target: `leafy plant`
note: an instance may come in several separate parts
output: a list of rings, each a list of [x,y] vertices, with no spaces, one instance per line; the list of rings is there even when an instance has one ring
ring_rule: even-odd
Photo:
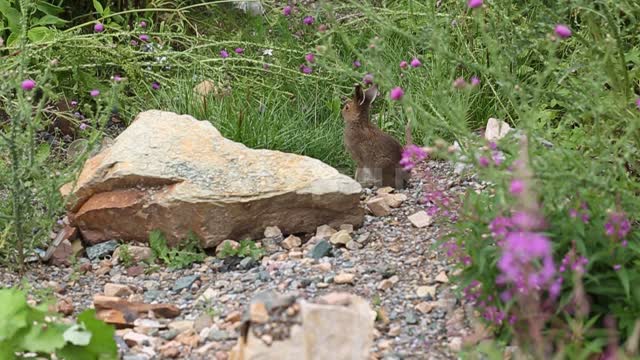
[[[175,247],[170,248],[163,233],[159,230],[153,230],[149,236],[149,243],[155,257],[172,268],[185,268],[196,262],[202,262],[206,256],[199,244],[197,237],[192,232],[184,242],[180,243]]]
[[[27,304],[26,297],[23,292],[13,289],[0,289],[0,301],[3,305],[0,309],[0,359],[25,359],[24,353],[36,353],[43,357],[50,358],[54,354],[59,358],[70,360],[98,359],[102,360],[117,359],[117,347],[113,337],[116,329],[95,318],[95,310],[87,310],[79,315],[76,324],[66,324],[56,321],[55,314],[48,313],[46,306],[38,307],[32,307]]]
[[[125,267],[129,267],[132,265],[133,261],[133,257],[131,253],[130,252],[129,247],[127,244],[123,244],[119,246],[119,255],[118,253],[119,260]]]
[[[254,260],[258,260],[264,256],[264,249],[257,247],[256,243],[250,239],[247,239],[240,241],[239,246],[235,247],[235,248],[228,242],[223,245],[222,250],[218,253],[218,257],[223,259],[229,257],[238,257],[242,258],[249,257],[253,258]]]
[[[6,44],[10,46],[14,45],[19,38],[21,31],[22,24],[29,21],[30,25],[27,31],[27,35],[30,41],[35,42],[39,42],[52,39],[55,35],[56,30],[50,26],[64,26],[68,22],[58,16],[65,10],[61,7],[62,1],[58,1],[57,5],[52,2],[44,0],[31,1],[9,0],[0,0],[0,38],[4,32],[9,34],[6,40]]]

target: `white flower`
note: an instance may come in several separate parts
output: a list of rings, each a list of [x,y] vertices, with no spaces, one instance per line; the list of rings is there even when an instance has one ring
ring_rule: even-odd
[[[273,49],[266,49],[263,51],[263,55],[266,56],[273,56]]]

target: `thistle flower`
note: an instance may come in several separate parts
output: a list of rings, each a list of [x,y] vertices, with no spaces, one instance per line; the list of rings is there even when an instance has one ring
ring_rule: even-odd
[[[483,5],[483,0],[469,0],[468,3],[468,7],[471,8],[477,8]]]
[[[290,6],[285,6],[283,9],[283,15],[286,16],[290,16],[292,11],[292,7]]]
[[[555,30],[554,29],[556,35],[561,38],[567,38],[571,36],[572,34],[572,30],[571,32],[570,28],[565,25],[561,24],[557,24],[559,25],[556,25]]]
[[[25,91],[30,91],[34,89],[36,85],[36,83],[35,81],[31,79],[26,79],[28,80],[24,80],[21,84],[21,88]]]
[[[394,87],[390,92],[390,98],[393,100],[400,100],[403,98],[404,94],[404,90],[400,87]]]
[[[155,81],[153,81],[151,85],[152,89],[155,90],[161,89],[160,88],[161,86],[159,82]]]
[[[524,189],[524,185],[525,186],[523,181],[519,179],[515,179],[511,181],[509,190],[511,194],[516,195],[518,195],[522,193]]]
[[[369,73],[363,77],[363,80],[364,84],[368,85],[373,83],[373,75]]]
[[[404,170],[409,170],[413,168],[417,162],[419,162],[423,160],[427,157],[427,153],[420,147],[412,144],[407,146],[403,149],[402,156],[399,164],[403,166]],[[392,90],[392,96],[393,94],[393,90],[398,89],[402,91],[399,87]]]
[[[401,67],[399,68],[405,69],[409,66],[408,65],[407,61],[403,61],[405,60],[401,61],[399,65]]]
[[[138,44],[139,43],[135,40],[133,38],[130,42],[130,45],[133,46],[137,46]]]
[[[463,77],[460,77],[455,80],[454,80],[452,85],[453,85],[454,88],[459,89],[466,87],[467,84]]]
[[[101,23],[96,23],[94,26],[94,31],[100,33],[104,31],[104,25]]]
[[[361,62],[359,60],[355,60],[353,63],[353,67],[356,68],[362,67],[361,66]],[[640,104],[640,99],[638,99],[638,103]]]
[[[315,61],[315,57],[313,53],[309,53],[305,55],[305,60],[310,63],[314,63]]]
[[[470,82],[472,87],[473,85],[474,87],[479,85],[480,83],[480,79],[476,76],[472,76]]]
[[[244,49],[239,47],[234,50],[236,54],[242,54],[244,53]]]
[[[89,126],[85,123],[81,123],[79,126],[79,129],[83,131],[87,129],[88,127]]]
[[[640,98],[638,98],[635,103],[639,110],[640,110]]]
[[[147,27],[147,23],[144,21],[140,21],[139,25],[141,28],[145,28]]]
[[[148,42],[150,41],[150,37],[148,35],[144,34],[143,34],[139,36],[139,38],[141,41]]]
[[[300,66],[300,71],[304,73],[305,74],[311,74],[313,70],[312,68],[304,64],[303,64],[301,65]]]
[[[420,67],[422,65],[419,59],[418,58],[414,58],[413,60],[412,58],[410,65],[414,68]]]
[[[484,156],[480,156],[478,159],[479,165],[482,167],[488,167],[490,163],[488,158]]]
[[[314,17],[310,16],[308,16],[303,19],[303,23],[307,25],[311,25],[313,24],[315,20]]]
[[[92,97],[96,97],[100,95],[100,91],[98,89],[94,89],[89,92]]]
[[[220,55],[224,60],[224,58],[228,58],[229,57],[229,53],[225,50],[224,49],[220,51]]]
[[[74,100],[73,99],[70,103],[71,106],[73,107],[77,107],[78,105],[78,101]]]

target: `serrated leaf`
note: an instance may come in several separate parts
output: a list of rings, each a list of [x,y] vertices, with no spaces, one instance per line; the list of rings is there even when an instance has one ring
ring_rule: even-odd
[[[53,39],[54,35],[54,31],[46,27],[40,26],[39,27],[35,27],[29,30],[27,34],[29,40],[35,43],[46,41]]]
[[[102,15],[104,11],[104,9],[100,2],[97,0],[93,0],[93,3],[94,7],[98,13]]]
[[[70,327],[64,332],[63,336],[65,341],[75,345],[81,346],[85,346],[89,344],[92,336],[93,335],[89,332],[82,326],[78,324],[74,324],[74,325]]]
[[[65,20],[53,15],[46,15],[34,22],[34,25],[55,25],[57,26],[62,25],[69,22]]]
[[[59,349],[63,348],[65,344],[65,341],[63,337],[64,327],[60,325],[51,323],[38,323],[31,326],[31,327],[21,339],[19,345],[21,349],[32,352],[52,353]]]
[[[92,335],[90,342],[85,348],[90,351],[100,359],[116,359],[118,351],[114,338],[115,331],[114,327],[103,322],[95,317],[95,309],[85,311],[78,316],[78,322],[83,324],[84,326]]]
[[[3,290],[0,290],[0,312],[0,341],[3,341],[12,337],[19,330],[27,326],[28,309],[25,296],[23,293],[13,289],[7,289]]]

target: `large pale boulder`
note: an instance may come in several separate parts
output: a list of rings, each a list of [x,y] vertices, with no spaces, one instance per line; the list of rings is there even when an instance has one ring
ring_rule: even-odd
[[[214,247],[226,239],[258,238],[267,226],[278,226],[284,233],[313,232],[318,225],[327,224],[337,227],[346,223],[358,226],[363,222],[364,211],[359,205],[360,184],[317,159],[276,151],[251,149],[239,143],[226,139],[208,121],[199,121],[190,116],[154,110],[150,110],[139,114],[130,126],[109,145],[86,162],[75,184],[68,183],[61,189],[62,195],[69,195],[67,207],[74,225],[78,227],[85,241],[93,244],[113,239],[145,241],[152,230],[158,229],[164,232],[170,245],[186,238],[191,230],[202,240],[204,247]]]

